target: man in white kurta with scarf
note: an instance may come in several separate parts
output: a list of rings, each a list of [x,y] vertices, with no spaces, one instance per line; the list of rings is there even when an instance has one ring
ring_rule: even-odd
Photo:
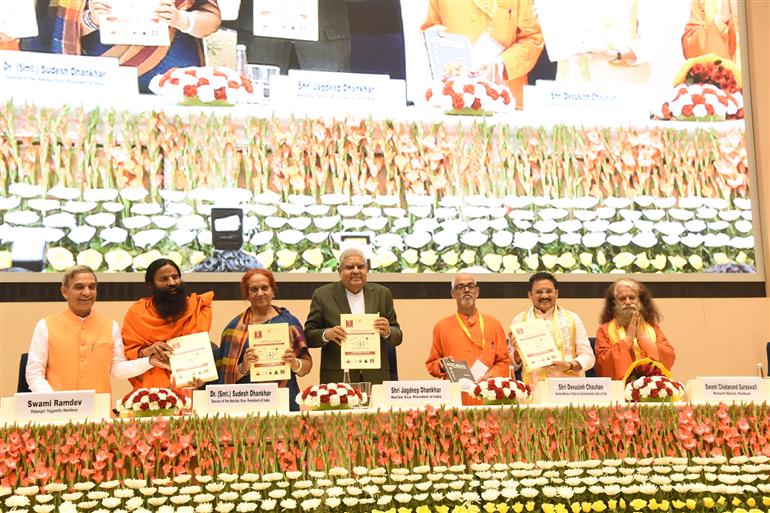
[[[537,319],[544,319],[552,333],[561,358],[542,369],[528,369],[525,363],[522,369],[522,378],[524,382],[533,385],[542,380],[551,377],[584,377],[586,371],[594,367],[595,359],[583,322],[576,314],[557,305],[558,293],[558,282],[552,274],[545,272],[537,272],[530,277],[528,296],[533,306],[515,316],[510,324],[516,324]],[[512,360],[518,368],[523,363],[516,349],[515,340],[511,335],[509,349]]]

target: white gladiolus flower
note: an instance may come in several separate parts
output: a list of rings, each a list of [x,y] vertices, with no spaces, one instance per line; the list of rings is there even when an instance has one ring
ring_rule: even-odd
[[[600,207],[595,210],[597,218],[606,220],[612,218],[616,215],[616,211],[614,208],[606,207]]]
[[[419,249],[431,242],[431,237],[430,233],[426,232],[414,232],[416,233],[411,233],[404,236],[404,241],[406,245],[412,248]]]
[[[751,208],[751,203],[750,199],[746,198],[735,198],[733,201],[734,206],[739,209],[747,210]]]
[[[515,221],[534,221],[535,217],[535,213],[529,210],[513,210],[508,213],[508,217]]]
[[[596,213],[592,210],[577,210],[572,213],[579,221],[584,222],[591,221],[597,218]]]
[[[124,199],[128,201],[135,202],[143,201],[149,194],[144,188],[136,187],[132,187],[130,188],[122,189],[120,192],[120,196]],[[192,197],[193,192],[189,193]]]
[[[583,228],[583,224],[580,220],[576,219],[571,219],[569,220],[562,221],[557,224],[558,229],[563,232],[569,233],[573,232],[577,232],[579,230]]]
[[[513,243],[514,247],[526,250],[528,251],[533,249],[537,245],[539,238],[538,234],[531,232],[524,231],[515,233]]]
[[[43,225],[47,227],[56,228],[72,228],[77,225],[77,221],[74,215],[67,213],[58,213],[50,216],[45,217],[43,220]]]
[[[672,207],[676,204],[677,200],[675,197],[659,197],[653,199],[653,202],[656,207],[662,209],[668,209]]]
[[[0,197],[0,211],[7,210],[12,210],[16,208],[20,205],[21,201],[20,197],[14,196],[8,197]]]
[[[27,496],[19,495],[13,495],[5,499],[4,503],[7,507],[12,508],[16,508],[25,507],[30,504],[30,500]]]
[[[565,209],[561,208],[543,208],[538,213],[539,217],[544,220],[555,220],[562,219],[568,215],[569,211]]]
[[[460,238],[461,242],[465,245],[475,247],[479,247],[488,241],[488,237],[486,234],[474,231],[470,231],[464,233]]]
[[[513,222],[516,228],[520,230],[528,230],[532,228],[532,224],[530,221],[522,220],[515,220]]]
[[[72,502],[65,500],[59,507],[58,512],[61,513],[74,513],[78,512],[76,507]]]
[[[752,231],[753,226],[751,222],[746,220],[738,220],[734,225],[736,230],[741,233],[748,233]]]
[[[190,205],[183,203],[167,203],[164,210],[166,215],[173,216],[185,216],[193,214],[193,209]]]
[[[132,205],[130,209],[130,213],[137,215],[141,215],[148,216],[156,215],[161,213],[163,209],[160,204],[154,203],[137,203]]]
[[[505,217],[497,217],[499,218],[492,219],[489,224],[489,228],[495,231],[504,230],[508,229],[509,224]]]
[[[105,508],[112,509],[116,508],[118,506],[122,503],[122,500],[116,497],[107,497],[102,500],[102,504]]]
[[[582,237],[580,234],[581,233],[574,232],[570,233],[566,233],[562,234],[559,238],[562,243],[573,246],[577,246],[581,243]]]
[[[685,236],[680,238],[680,242],[686,246],[692,248],[696,248],[703,244],[704,238],[702,235],[691,233],[689,233]]]
[[[608,243],[616,247],[624,247],[629,245],[633,237],[630,233],[627,233],[622,235],[609,235],[606,239]]]
[[[394,496],[395,501],[402,504],[406,504],[412,500],[412,495],[407,493],[399,493]],[[345,501],[350,498],[346,498],[342,501],[347,505],[352,506]]]
[[[590,232],[595,232],[604,234],[609,228],[610,224],[607,220],[601,219],[596,220],[583,222],[583,226]]]
[[[640,219],[642,215],[643,215],[641,211],[635,210],[625,209],[617,211],[623,220],[633,222]]]
[[[624,220],[625,221],[620,221],[614,222],[609,224],[608,229],[613,232],[617,234],[624,234],[630,231],[634,227],[633,222]]]
[[[194,498],[193,496],[193,501],[200,504],[213,502],[216,498],[217,497],[210,493],[200,493],[202,494],[197,494]]]
[[[51,247],[46,252],[46,258],[53,269],[57,271],[62,271],[74,265],[75,265],[75,259],[71,252],[65,248],[61,247]]]
[[[235,508],[235,504],[228,502],[221,502],[217,504],[215,510],[219,513],[228,513]],[[265,504],[269,502],[265,500],[262,504],[262,510],[272,510],[275,506],[275,501],[272,501],[272,508],[270,504]]]
[[[527,196],[507,196],[503,198],[503,203],[507,206],[512,209],[521,209],[529,207],[533,201],[531,197]]]
[[[341,216],[346,217],[353,217],[361,213],[362,207],[359,205],[337,205],[337,211]]]
[[[166,231],[159,229],[151,229],[138,232],[132,235],[132,239],[137,246],[144,248],[155,247],[166,235]]]
[[[539,220],[534,223],[533,228],[541,234],[553,232],[559,226],[556,222],[552,220]]]
[[[98,213],[87,216],[85,220],[87,224],[97,227],[105,227],[114,225],[116,218],[115,214],[109,213]]]
[[[696,196],[688,196],[686,197],[679,197],[678,204],[679,208],[686,209],[697,209],[703,205],[704,198]]]
[[[626,208],[630,206],[632,201],[630,198],[608,197],[603,200],[604,206],[610,207],[616,209],[622,209]]]
[[[38,222],[41,217],[35,212],[27,210],[21,211],[15,211],[7,213],[4,217],[4,221],[9,224],[20,226],[26,226],[34,224]]]
[[[655,246],[658,241],[656,236],[651,232],[642,232],[637,234],[632,237],[632,242],[639,247],[647,249]]]
[[[297,230],[285,230],[277,233],[276,235],[279,240],[285,244],[290,245],[296,245],[304,239],[304,234]]]
[[[182,247],[191,243],[195,240],[196,236],[195,232],[187,230],[175,230],[169,233],[169,239],[178,247]]]
[[[735,237],[731,238],[729,245],[730,246],[737,249],[751,249],[755,247],[754,238],[752,235],[747,237]]]
[[[714,219],[718,214],[718,210],[711,208],[706,207],[702,207],[696,210],[696,214],[698,218],[703,219],[708,219],[706,220]]]
[[[132,230],[144,228],[151,224],[151,220],[149,217],[140,215],[141,216],[125,217],[122,219],[122,223],[125,228]],[[177,222],[177,226],[184,228],[183,218]],[[190,216],[195,217],[202,219],[200,216]]]
[[[36,197],[41,196],[45,193],[45,189],[40,185],[35,185],[23,183],[14,183],[9,186],[9,194],[15,195],[24,198],[32,198]]]

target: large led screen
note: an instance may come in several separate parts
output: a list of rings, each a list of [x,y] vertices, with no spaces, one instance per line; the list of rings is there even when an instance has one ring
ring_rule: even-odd
[[[734,1],[547,0],[403,0],[389,3],[400,26],[386,34],[358,34],[353,10],[330,13],[335,1],[318,3],[318,41],[254,36],[240,25],[247,5],[240,1],[240,18],[225,23],[247,42],[250,85],[220,68],[159,68],[153,84],[140,63],[140,89],[158,92],[94,102],[87,94],[62,106],[53,99],[5,98],[0,117],[0,269],[41,261],[46,271],[60,271],[77,262],[101,271],[140,271],[161,254],[175,259],[185,271],[221,271],[255,263],[280,272],[335,272],[341,244],[364,244],[374,271],[398,273],[452,272],[465,267],[477,272],[524,273],[540,270],[569,273],[755,273],[758,267],[750,185],[755,182],[748,163],[739,13]],[[338,102],[298,111],[272,81],[259,82],[273,67],[371,73],[370,63],[396,52],[399,58],[379,71],[404,78],[407,103],[387,111],[340,107]],[[105,47],[84,24],[76,44],[67,45],[61,11],[38,8],[38,39],[0,38],[8,52],[0,53],[0,84],[9,82],[10,52],[41,51],[113,56],[138,46]],[[205,103],[223,104],[254,87],[273,96],[264,102],[211,107]],[[155,55],[163,62],[178,44],[199,42],[178,30],[171,32],[170,47]],[[236,247],[213,244],[227,230],[237,230]],[[212,2],[197,1],[191,9],[203,9]],[[85,13],[68,13],[83,25]],[[315,51],[325,45],[341,55]],[[272,47],[290,48],[286,58]]]

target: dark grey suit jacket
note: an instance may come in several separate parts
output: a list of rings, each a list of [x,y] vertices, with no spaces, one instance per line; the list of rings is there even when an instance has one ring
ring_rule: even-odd
[[[343,377],[340,346],[334,342],[325,342],[322,337],[324,330],[331,327],[340,325],[340,314],[351,313],[345,290],[340,281],[319,287],[313,294],[309,313],[304,328],[309,348],[321,348],[320,383],[341,382]],[[351,370],[351,381],[367,381],[377,385],[389,379],[389,364],[385,345],[398,346],[402,341],[402,334],[397,319],[390,290],[379,284],[366,283],[364,290],[365,313],[376,313],[389,320],[391,330],[389,338],[381,337],[380,369]]]
[[[289,68],[292,45],[296,53],[300,67],[305,70],[350,72],[351,35],[348,17],[347,0],[319,0],[319,41],[304,41],[253,36],[253,2],[249,0],[241,0],[238,20],[224,22],[224,26],[236,29],[238,33],[238,42],[247,45],[248,62],[257,64],[274,65],[281,68],[282,73],[286,73]]]

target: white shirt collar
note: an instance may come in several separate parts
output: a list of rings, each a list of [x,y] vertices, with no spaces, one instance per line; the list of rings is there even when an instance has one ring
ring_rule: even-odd
[[[364,298],[363,289],[357,293],[353,293],[345,289],[345,291],[350,308],[352,314],[365,314],[365,303]]]

